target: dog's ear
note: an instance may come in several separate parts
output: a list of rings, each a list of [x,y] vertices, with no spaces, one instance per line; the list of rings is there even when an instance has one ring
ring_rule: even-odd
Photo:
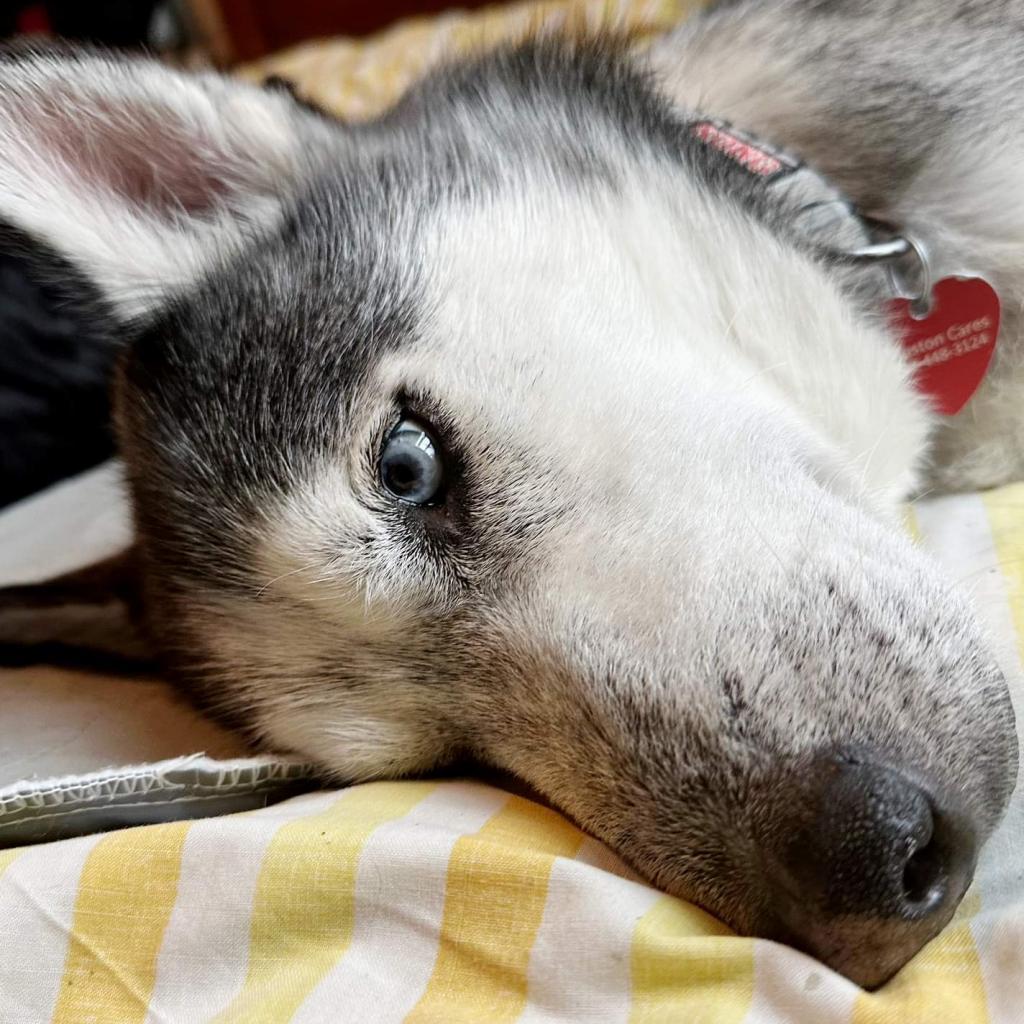
[[[108,55],[98,51],[18,49],[0,50],[0,217],[63,254],[94,281],[122,318],[146,314],[168,294],[189,284],[212,265],[273,226],[289,196],[311,172],[313,160],[321,158],[341,133],[327,119],[308,112],[283,91],[254,88],[214,74],[184,75],[149,59]]]
[[[41,583],[0,588],[0,665],[11,666],[41,663],[116,671],[142,672],[153,667],[153,656],[141,625],[141,598],[135,549],[128,549],[120,555]]]

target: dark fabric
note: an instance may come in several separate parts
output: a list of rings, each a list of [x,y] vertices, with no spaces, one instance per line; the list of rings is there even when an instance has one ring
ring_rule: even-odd
[[[63,38],[83,40],[119,47],[135,47],[145,44],[152,15],[157,4],[155,0],[38,0],[0,0],[0,35],[9,35],[15,32],[21,23],[21,14],[32,7],[40,9],[54,32]]]
[[[33,245],[17,232],[0,227],[0,507],[94,465],[112,455],[113,446],[109,423],[109,380],[116,344],[107,319],[98,313],[98,298],[88,284],[63,261]]]
[[[45,5],[50,16],[55,33],[62,37],[121,47],[133,47],[141,45],[147,41],[149,24],[156,4],[155,0],[91,0],[87,3],[77,0],[50,0]]]

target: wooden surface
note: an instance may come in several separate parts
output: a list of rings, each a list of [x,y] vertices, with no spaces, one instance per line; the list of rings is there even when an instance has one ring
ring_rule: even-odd
[[[489,0],[412,0],[382,0],[378,3],[358,0],[210,0],[189,0],[194,20],[215,60],[222,64],[253,60],[308,39],[333,36],[360,36],[374,32],[399,19],[415,15],[435,13],[448,7],[471,8],[484,6]]]

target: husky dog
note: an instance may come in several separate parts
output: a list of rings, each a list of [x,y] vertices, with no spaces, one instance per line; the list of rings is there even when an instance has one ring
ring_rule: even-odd
[[[158,659],[201,704],[271,747],[302,752],[342,781],[420,773],[463,756],[513,772],[620,853],[657,886],[703,905],[741,932],[791,942],[867,987],[886,980],[950,919],[1016,779],[1017,747],[1007,688],[966,605],[899,528],[897,503],[923,486],[980,487],[1024,471],[1021,310],[1024,293],[1024,13],[1007,0],[851,0],[724,3],[640,54],[607,44],[539,41],[444,69],[423,81],[393,111],[369,124],[341,125],[276,92],[92,52],[7,55],[0,64],[0,216],[56,250],[96,286],[95,316],[113,318],[126,342],[115,382],[117,427],[133,500],[138,545],[121,563],[7,597],[2,639],[97,646],[136,594]],[[841,240],[800,228],[811,202],[802,185],[776,189],[693,126],[715,117],[800,155],[862,208],[916,234],[944,274],[970,269],[996,286],[1005,314],[993,368],[966,413],[942,422],[921,394],[883,313],[886,275],[835,258]]]

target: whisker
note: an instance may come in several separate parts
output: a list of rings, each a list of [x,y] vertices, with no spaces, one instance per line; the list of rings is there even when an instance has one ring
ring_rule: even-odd
[[[270,587],[284,579],[298,574],[308,570],[316,566],[318,562],[314,561],[284,573],[272,579],[258,589],[256,593],[257,598],[262,597]]]

